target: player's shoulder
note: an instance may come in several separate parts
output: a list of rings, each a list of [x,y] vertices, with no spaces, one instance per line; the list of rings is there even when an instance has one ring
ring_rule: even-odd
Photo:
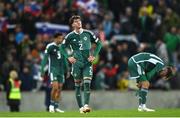
[[[90,33],[88,34],[94,35],[94,33],[90,30],[84,29],[82,30],[86,33]]]
[[[68,33],[65,37],[65,39],[67,39],[73,35],[74,33],[74,31],[72,31]]]
[[[46,46],[46,49],[52,48],[55,44],[56,43],[52,42],[50,44],[49,42]]]
[[[50,52],[53,48],[55,44],[53,41],[52,43],[48,43],[46,46],[45,53],[46,53]]]

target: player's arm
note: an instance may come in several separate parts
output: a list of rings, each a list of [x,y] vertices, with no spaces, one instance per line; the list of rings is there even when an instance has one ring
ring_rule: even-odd
[[[156,65],[151,71],[146,74],[147,78],[149,79],[153,78],[156,74],[160,72],[164,66],[165,65],[163,65],[159,63],[157,64]]]
[[[48,60],[48,58],[50,51],[48,47],[46,47],[44,57],[41,62],[41,76],[43,76],[45,72],[44,69],[45,66]]]
[[[66,45],[64,44],[63,43],[60,47],[60,51],[65,58],[68,58],[69,57],[67,52],[66,49]]]
[[[102,44],[98,37],[95,36],[94,33],[90,32],[91,34],[91,42],[96,43],[96,47],[92,56],[91,54],[90,57],[87,59],[91,62],[94,61],[96,56],[98,55],[102,47]]]
[[[94,51],[93,56],[96,57],[99,53],[102,47],[102,44],[100,40],[98,40],[97,44],[96,42],[96,47]]]
[[[70,42],[67,35],[63,41],[62,45],[60,46],[60,50],[62,54],[62,56],[63,54],[65,58],[68,59],[69,62],[71,63],[75,63],[76,61],[77,60],[73,57],[70,57],[67,52],[66,49],[69,45]]]
[[[67,37],[66,35],[62,43],[63,44],[59,47],[60,49],[60,53],[61,51],[62,55],[64,55],[65,58],[68,58],[69,56],[66,50],[66,49],[70,44],[70,39],[68,34]]]
[[[64,72],[67,73],[68,71],[68,63],[67,59],[63,56],[63,60],[64,68]]]
[[[94,51],[93,56],[96,57],[99,53],[102,47],[102,44],[99,38],[97,37],[96,36],[94,33],[90,32],[91,34],[91,42],[95,43],[96,45],[96,47]]]

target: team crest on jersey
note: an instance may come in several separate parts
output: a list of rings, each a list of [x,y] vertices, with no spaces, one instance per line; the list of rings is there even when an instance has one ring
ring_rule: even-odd
[[[82,38],[86,41],[87,39],[87,37]]]
[[[56,49],[54,49],[54,52],[56,52]]]

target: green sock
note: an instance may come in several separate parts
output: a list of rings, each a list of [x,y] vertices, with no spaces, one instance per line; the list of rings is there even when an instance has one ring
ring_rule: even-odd
[[[75,82],[75,90],[76,98],[79,108],[83,107],[81,93],[81,88],[80,84],[76,84]]]
[[[90,88],[91,80],[84,80],[84,102],[85,104],[89,104],[90,94]]]
[[[55,109],[59,107],[59,102],[54,102],[54,107]]]
[[[55,101],[51,100],[50,103],[50,105],[55,106]]]
[[[139,93],[139,102],[141,102],[141,104],[145,104],[146,103],[146,99],[148,91],[148,89],[141,88],[140,92]]]
[[[136,95],[138,98],[139,102],[139,106],[142,105],[142,98],[140,96],[141,92],[140,88],[136,93]]]

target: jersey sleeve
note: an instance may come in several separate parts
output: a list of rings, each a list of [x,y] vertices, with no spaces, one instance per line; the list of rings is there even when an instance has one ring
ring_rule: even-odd
[[[51,46],[49,45],[47,45],[45,51],[44,52],[44,56],[41,62],[41,74],[43,77],[44,73],[44,68],[48,60],[48,56],[50,55],[51,51]]]
[[[165,66],[159,63],[158,63],[152,70],[145,75],[148,77],[146,78],[151,79],[161,71],[164,67]]]
[[[96,43],[96,47],[94,51],[93,56],[95,56],[96,57],[99,53],[102,47],[102,44],[99,38],[97,37],[96,36],[94,33],[90,32],[91,36],[91,42],[92,42]]]
[[[68,54],[66,50],[66,49],[70,44],[70,36],[68,34],[63,41],[61,46],[59,47],[60,51],[64,56],[66,58],[68,58]]]
[[[93,32],[89,31],[91,39],[91,42],[96,43],[101,40],[99,40],[99,39]]]
[[[45,50],[44,53],[46,54],[50,54],[50,50],[51,50],[49,45],[47,45]]]

